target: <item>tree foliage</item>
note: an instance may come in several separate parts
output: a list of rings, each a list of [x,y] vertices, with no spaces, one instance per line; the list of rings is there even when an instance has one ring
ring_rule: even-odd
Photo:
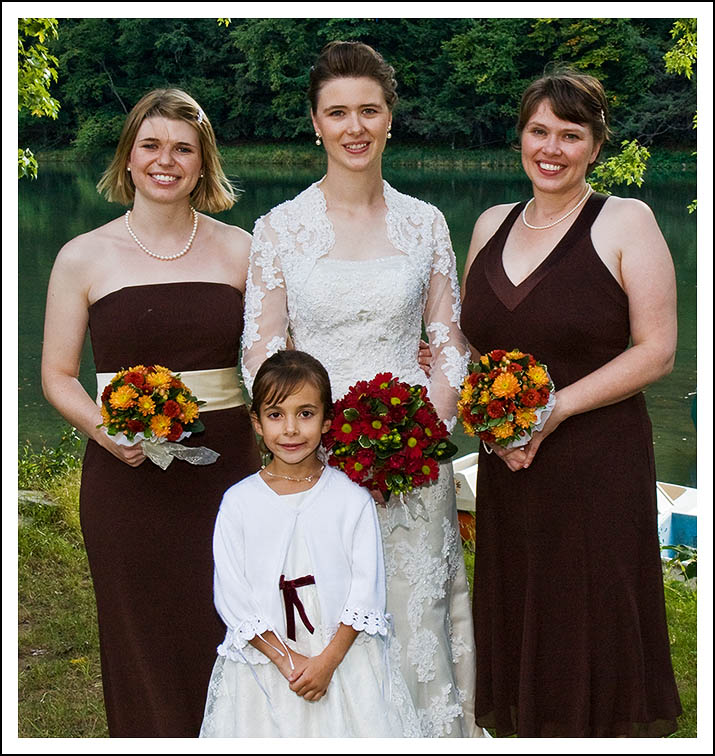
[[[221,143],[304,141],[312,139],[306,94],[309,69],[324,44],[335,39],[358,39],[376,47],[396,70],[399,99],[392,132],[400,142],[458,147],[503,146],[514,140],[514,125],[521,91],[553,61],[567,63],[600,77],[606,87],[618,140],[638,140],[643,147],[695,144],[688,112],[694,111],[695,93],[693,82],[665,71],[662,60],[672,45],[673,19],[394,18],[336,19],[255,18],[248,19],[146,19],[81,18],[63,20],[61,37],[52,41],[50,52],[59,62],[58,92],[64,107],[54,123],[20,117],[20,130],[27,143],[40,146],[71,144],[87,155],[115,144],[124,114],[150,88],[178,85],[196,97],[211,119]]]
[[[57,20],[52,18],[19,18],[18,23],[18,110],[27,112],[35,117],[49,117],[56,120],[60,107],[59,103],[50,93],[49,88],[52,82],[57,82],[57,58],[49,53],[45,43],[58,37]],[[26,177],[37,178],[37,163],[31,150],[27,148],[18,148],[18,178]]]

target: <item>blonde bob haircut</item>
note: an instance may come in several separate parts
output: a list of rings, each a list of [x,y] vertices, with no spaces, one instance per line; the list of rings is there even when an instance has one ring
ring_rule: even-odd
[[[199,179],[190,196],[190,202],[196,210],[216,213],[231,208],[237,200],[235,191],[222,169],[214,132],[207,116],[194,99],[181,89],[153,89],[134,106],[125,121],[113,159],[97,184],[97,189],[108,201],[128,205],[134,203],[135,187],[127,167],[127,163],[139,129],[144,119],[158,116],[173,120],[183,121],[191,125],[197,132],[201,149],[203,177]]]

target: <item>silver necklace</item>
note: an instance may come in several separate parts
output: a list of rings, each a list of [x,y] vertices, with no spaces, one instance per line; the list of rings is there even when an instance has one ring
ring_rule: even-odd
[[[147,248],[139,239],[131,227],[129,220],[131,210],[128,210],[125,215],[125,225],[131,237],[144,252],[156,259],[167,261],[179,258],[187,253],[191,247],[197,231],[198,223],[198,213],[193,207],[189,207],[193,216],[193,228],[189,239],[187,243],[181,251],[172,255],[161,255],[154,252]]]
[[[542,226],[536,226],[529,223],[526,219],[526,211],[530,204],[534,201],[534,196],[528,201],[523,210],[521,215],[523,223],[529,228],[535,230],[544,230],[552,227],[560,223],[571,215],[580,207],[590,194],[592,190],[591,184],[589,184],[584,195],[574,207],[559,219],[549,224]]]
[[[284,479],[295,482],[312,482],[315,478],[320,476],[325,466],[322,464],[320,470],[312,474],[305,477],[295,477],[277,474],[271,472],[266,469],[264,466],[261,470],[271,477]]]

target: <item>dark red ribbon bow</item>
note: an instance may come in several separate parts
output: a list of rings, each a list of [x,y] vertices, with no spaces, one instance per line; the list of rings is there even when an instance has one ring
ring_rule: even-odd
[[[297,594],[297,588],[313,584],[315,584],[315,578],[311,575],[307,575],[303,577],[292,580],[285,580],[285,576],[281,574],[279,582],[279,588],[283,593],[286,610],[287,632],[287,637],[292,640],[296,640],[295,622],[294,609],[297,609],[300,617],[309,633],[313,633],[314,629],[307,616],[303,605]]]

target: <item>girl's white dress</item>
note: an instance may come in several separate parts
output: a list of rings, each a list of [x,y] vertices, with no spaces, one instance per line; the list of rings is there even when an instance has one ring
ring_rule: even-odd
[[[240,548],[229,554],[219,545],[217,551],[217,607],[229,626],[225,642],[220,647],[210,682],[201,737],[420,737],[419,722],[396,659],[388,663],[389,635],[384,637],[372,627],[372,633],[361,631],[334,673],[325,696],[317,702],[310,702],[291,691],[288,682],[273,663],[250,645],[244,645],[239,655],[241,625],[232,625],[232,594],[218,583],[223,579],[230,579],[233,569],[241,569],[242,556]],[[321,580],[321,572],[311,555],[315,548],[315,528],[320,519],[303,516],[306,508],[311,506],[311,490],[299,494],[278,496],[261,480],[276,509],[272,513],[283,514],[287,521],[295,520],[280,573],[288,580],[316,574],[316,581]],[[254,630],[266,623],[284,640],[289,648],[307,656],[316,656],[328,644],[336,627],[335,618],[326,618],[320,599],[318,585],[298,587],[298,596],[314,629],[311,635],[295,610],[295,642],[285,637],[285,608],[281,601],[282,621],[270,622],[270,602],[266,601],[256,614],[263,620],[250,621]],[[216,543],[235,532],[218,518]],[[343,474],[327,469],[322,475],[329,477]],[[333,499],[330,506],[340,508],[340,502]],[[260,500],[249,502],[249,506],[260,505]],[[384,579],[382,571],[378,568],[375,574]]]
[[[409,384],[427,384],[431,400],[450,430],[455,426],[457,393],[469,359],[467,344],[459,329],[460,301],[455,259],[444,217],[434,206],[400,193],[384,182],[386,242],[376,255],[366,249],[359,260],[341,258],[335,248],[335,235],[322,191],[317,183],[256,221],[247,286],[242,362],[244,379],[249,390],[261,362],[286,345],[289,334],[296,349],[306,351],[321,361],[330,375],[334,399],[341,398],[356,381],[387,371]],[[458,528],[455,491],[450,464],[442,465],[438,482],[400,499],[393,496],[388,507],[378,509],[383,541],[387,582],[387,611],[394,616],[396,653],[417,712],[423,737],[472,737],[484,734],[474,723],[473,705],[476,674],[471,606]],[[427,381],[416,360],[423,322],[434,357],[431,380]]]

